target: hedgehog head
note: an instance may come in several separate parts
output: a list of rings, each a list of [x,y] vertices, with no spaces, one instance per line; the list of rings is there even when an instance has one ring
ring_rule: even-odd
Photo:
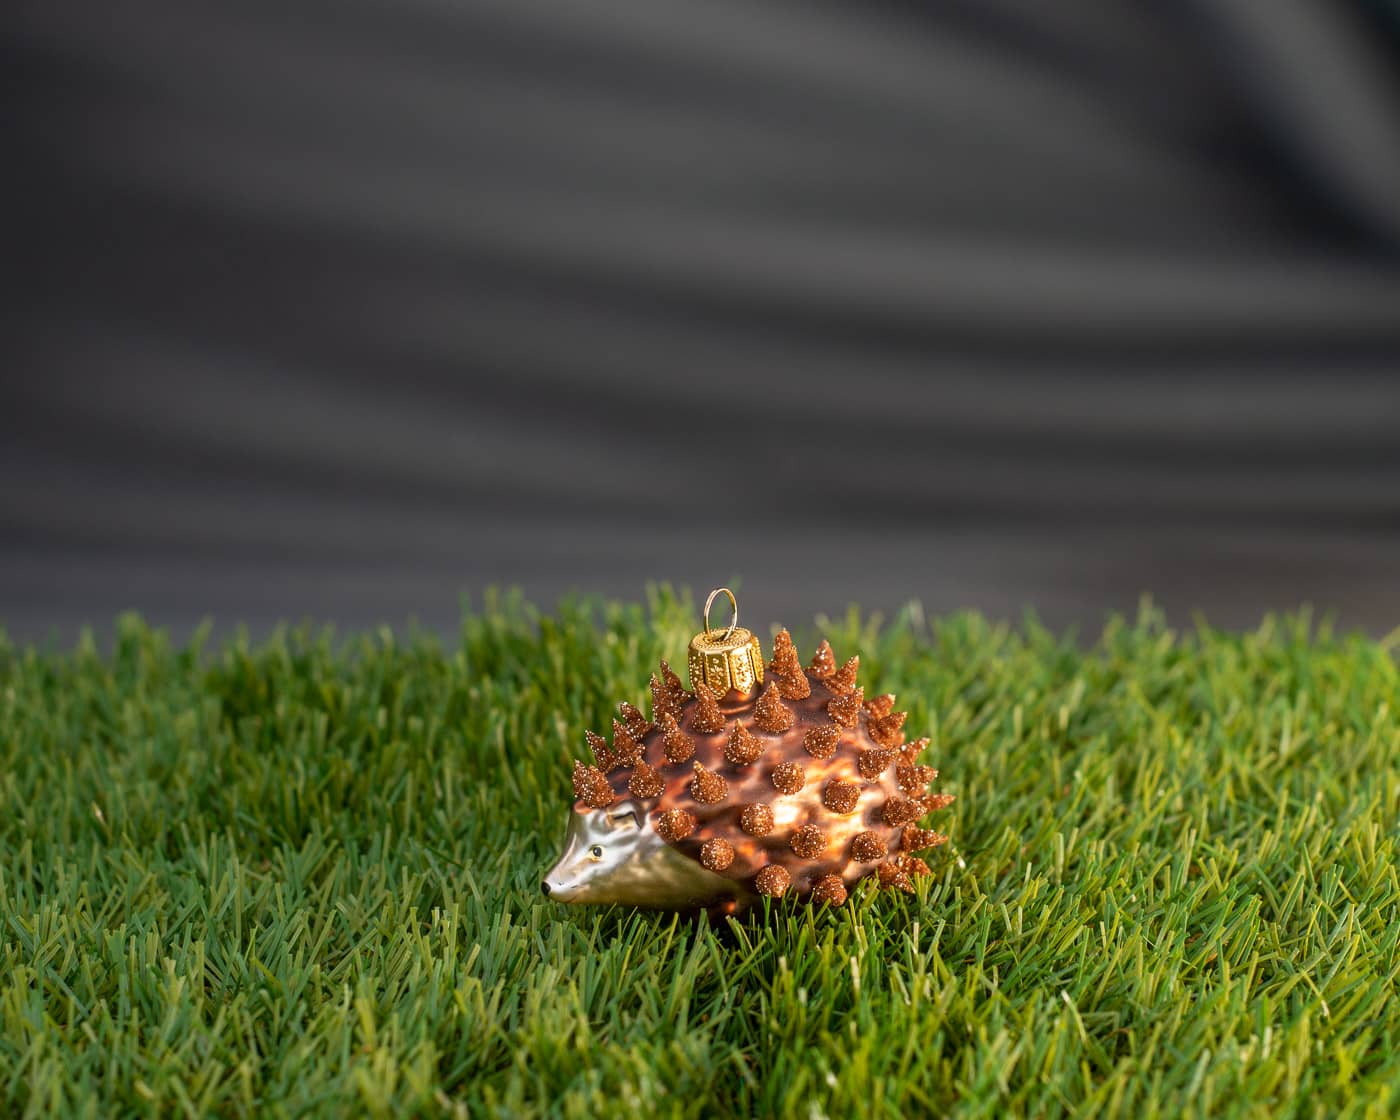
[[[742,900],[748,893],[740,882],[720,877],[666,843],[643,808],[633,800],[619,800],[602,810],[579,804],[571,815],[564,852],[542,882],[543,893],[554,900],[567,903],[600,904],[619,903],[664,909],[687,909],[713,905],[725,899]]]

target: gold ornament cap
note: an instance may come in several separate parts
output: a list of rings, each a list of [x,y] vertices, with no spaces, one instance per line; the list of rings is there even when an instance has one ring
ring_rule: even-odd
[[[704,631],[691,638],[688,650],[688,669],[692,691],[703,684],[720,698],[733,688],[741,693],[749,693],[764,682],[764,661],[759,639],[748,630],[738,626],[738,607],[734,594],[727,587],[712,590],[706,601],[704,611]],[[720,595],[728,596],[732,610],[732,615],[728,628],[723,631],[710,627],[709,614],[714,601]]]

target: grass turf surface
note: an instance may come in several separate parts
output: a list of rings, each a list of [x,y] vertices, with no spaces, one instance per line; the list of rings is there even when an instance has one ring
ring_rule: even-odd
[[[541,897],[538,883],[562,836],[583,727],[606,727],[616,700],[642,702],[657,657],[680,661],[696,620],[693,605],[659,592],[647,607],[573,603],[545,616],[507,596],[466,617],[456,643],[282,633],[263,644],[180,649],[126,618],[108,656],[85,643],[66,655],[0,646],[0,1113],[727,1115],[1392,1115],[1400,1105],[1397,831],[1400,677],[1386,645],[1278,619],[1249,635],[1171,631],[1149,610],[1087,644],[961,615],[929,624],[913,609],[884,625],[854,616],[795,632],[804,651],[822,633],[842,656],[858,650],[868,685],[897,692],[957,804],[934,819],[954,835],[913,897],[861,888],[839,911],[784,902],[717,926],[664,915],[562,907]]]

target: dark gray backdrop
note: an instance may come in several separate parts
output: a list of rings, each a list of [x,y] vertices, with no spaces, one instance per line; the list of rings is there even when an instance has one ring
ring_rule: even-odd
[[[1182,621],[1194,607],[1231,626],[1306,599],[1376,632],[1400,624],[1400,18],[1389,0],[1140,0],[803,3],[654,0],[258,0],[209,6],[184,0],[48,0],[10,8],[3,48],[15,269],[0,397],[0,620],[29,638],[136,607],[181,630],[208,613],[224,623],[308,616],[355,627],[411,617],[450,626],[460,591],[513,582],[545,601],[572,587],[636,596],[648,578],[705,586],[742,576],[750,617],[795,620],[857,600],[884,607],[918,596],[931,612],[969,604],[1004,616],[1032,603],[1053,623],[1097,621],[1149,589]]]

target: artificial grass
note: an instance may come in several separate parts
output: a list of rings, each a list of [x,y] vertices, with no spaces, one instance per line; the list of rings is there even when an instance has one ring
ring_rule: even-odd
[[[658,591],[647,607],[568,602],[547,616],[508,596],[466,616],[453,644],[375,634],[345,642],[291,630],[258,645],[180,648],[128,617],[104,657],[88,639],[63,656],[0,643],[0,1113],[59,1115],[177,1114],[979,1116],[1176,1115],[1389,1116],[1400,1107],[1397,833],[1400,678],[1387,645],[1280,618],[1247,635],[1169,630],[1155,613],[1110,622],[1094,645],[963,615],[928,623],[912,608],[885,625],[852,615],[824,627],[793,627],[804,649],[820,631],[842,655],[858,650],[870,685],[897,692],[958,803],[935,820],[954,837],[915,896],[859,889],[839,911],[782,901],[728,923],[551,904],[538,885],[562,835],[583,728],[607,726],[616,700],[641,704],[657,657],[680,660],[697,615],[689,602]]]

